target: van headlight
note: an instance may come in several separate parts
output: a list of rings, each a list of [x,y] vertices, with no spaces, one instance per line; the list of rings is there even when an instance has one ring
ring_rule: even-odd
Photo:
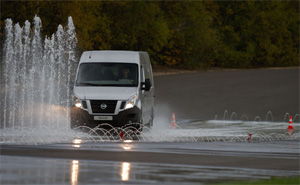
[[[75,96],[74,97],[74,105],[79,108],[83,107],[82,106],[82,105],[79,99]]]
[[[133,108],[135,106],[137,99],[137,95],[133,95],[135,96],[130,97],[127,101],[125,105],[125,109],[124,107],[125,111],[127,109]]]

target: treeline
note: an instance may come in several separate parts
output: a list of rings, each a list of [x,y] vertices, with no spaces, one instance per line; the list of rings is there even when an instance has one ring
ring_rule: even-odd
[[[68,15],[72,16],[76,29],[79,47],[80,51],[89,50],[140,50],[149,52],[155,65],[169,66],[183,68],[200,68],[217,67],[240,68],[284,66],[299,66],[299,1],[241,1],[237,2],[227,1],[54,1],[38,0],[36,1],[1,1],[1,38],[3,42],[5,18],[11,18],[15,22],[23,24],[25,20],[32,20],[36,13],[41,17],[43,25],[43,34],[49,36],[56,31],[58,24],[66,25]]]

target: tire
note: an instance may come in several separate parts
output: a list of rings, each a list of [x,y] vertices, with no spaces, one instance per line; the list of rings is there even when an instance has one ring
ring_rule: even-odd
[[[146,125],[150,130],[153,126],[154,116],[154,111],[152,108],[151,118],[149,122],[149,123],[146,124]]]
[[[77,108],[73,107],[71,108],[70,117],[70,128],[73,129],[82,125],[84,118],[84,117],[82,114],[81,116],[79,112],[78,112]]]
[[[79,126],[79,122],[81,121],[79,121],[74,117],[71,116],[70,123],[70,127],[72,130],[77,127]]]

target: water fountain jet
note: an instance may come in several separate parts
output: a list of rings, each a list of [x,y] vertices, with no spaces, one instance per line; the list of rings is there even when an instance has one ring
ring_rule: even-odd
[[[68,108],[71,104],[71,89],[71,80],[77,65],[75,58],[75,51],[77,42],[75,28],[71,17],[68,18],[68,24],[65,32],[61,24],[58,28],[57,33],[50,38],[46,37],[43,43],[41,31],[42,27],[42,20],[36,15],[33,20],[33,29],[31,29],[31,24],[27,20],[22,28],[19,23],[13,24],[12,19],[7,19],[5,23],[5,37],[3,51],[1,81],[4,86],[0,89],[1,97],[5,97],[0,101],[0,105],[3,109],[0,110],[0,128],[4,129],[19,126],[23,129],[24,127],[28,127],[32,128],[38,126],[53,126],[69,128],[69,112]]]

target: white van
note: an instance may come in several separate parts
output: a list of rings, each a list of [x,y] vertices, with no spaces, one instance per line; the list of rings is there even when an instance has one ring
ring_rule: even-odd
[[[153,77],[151,63],[147,52],[123,51],[87,51],[82,54],[77,71],[74,87],[74,104],[71,108],[71,128],[75,128],[79,126],[88,126],[93,128],[99,125],[105,125],[109,124],[114,127],[123,127],[135,125],[136,129],[142,129],[141,124],[152,128],[154,116],[154,98],[155,100]]]

